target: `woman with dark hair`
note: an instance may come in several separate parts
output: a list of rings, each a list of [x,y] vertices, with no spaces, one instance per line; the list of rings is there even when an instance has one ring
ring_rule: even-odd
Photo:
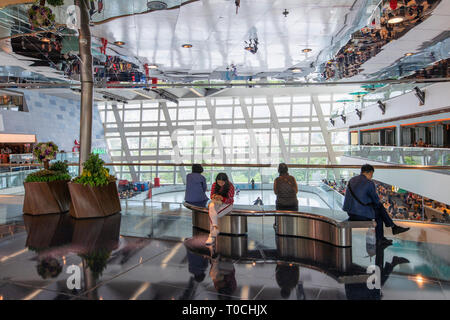
[[[185,201],[193,205],[201,207],[205,207],[208,200],[208,198],[205,193],[207,189],[207,185],[205,177],[201,174],[203,171],[203,167],[199,164],[194,164],[192,167],[192,172],[186,176],[186,182]]]
[[[208,238],[206,242],[207,245],[212,245],[215,241],[219,233],[218,218],[220,218],[231,212],[233,208],[234,198],[234,188],[233,184],[229,181],[228,176],[224,173],[219,173],[216,178],[216,182],[212,184],[211,191],[211,201],[208,206],[209,210],[210,226],[210,233]]]
[[[278,169],[279,177],[275,179],[274,184],[274,192],[277,196],[276,203],[276,210],[298,211],[298,198],[297,200],[298,187],[296,181],[294,177],[288,174],[288,166],[284,163],[280,163]]]

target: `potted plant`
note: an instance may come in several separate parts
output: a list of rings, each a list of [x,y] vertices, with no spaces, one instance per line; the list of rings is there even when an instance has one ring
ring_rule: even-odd
[[[34,149],[33,153],[39,162],[44,164],[44,169],[32,173],[27,176],[24,182],[25,194],[23,209],[24,214],[38,215],[43,214],[60,213],[68,211],[70,206],[70,195],[67,184],[71,178],[68,172],[68,165],[59,161],[49,167],[49,161],[55,158],[58,147],[51,141],[46,143],[39,143]]]
[[[28,13],[28,17],[32,28],[51,27],[55,24],[55,15],[49,7],[45,6],[46,0],[39,0],[38,3],[40,4],[34,4],[29,8]],[[64,0],[47,0],[47,4],[54,6],[60,6],[64,5]]]
[[[71,197],[70,215],[75,218],[89,218],[102,217],[112,215],[121,211],[120,200],[119,200],[115,177],[109,174],[109,169],[104,167],[104,161],[100,159],[97,154],[91,154],[89,158],[83,165],[83,173],[68,184]]]

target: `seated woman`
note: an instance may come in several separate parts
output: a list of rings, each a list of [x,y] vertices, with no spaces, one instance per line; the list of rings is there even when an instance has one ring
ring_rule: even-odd
[[[234,198],[234,188],[233,184],[229,181],[228,176],[224,173],[219,173],[216,178],[216,182],[212,184],[211,191],[211,201],[208,206],[209,210],[210,226],[210,233],[205,245],[211,245],[215,242],[216,238],[220,232],[218,224],[218,218],[220,218],[231,212],[233,208]]]
[[[298,198],[297,200],[298,187],[296,181],[294,177],[288,174],[288,166],[284,163],[280,163],[278,169],[279,177],[275,179],[274,184],[274,192],[277,196],[276,201],[276,210],[298,211]]]
[[[203,167],[199,164],[194,164],[192,167],[192,172],[186,176],[186,182],[185,201],[193,205],[201,207],[205,207],[208,199],[205,193],[207,189],[206,178],[200,174],[203,172]]]

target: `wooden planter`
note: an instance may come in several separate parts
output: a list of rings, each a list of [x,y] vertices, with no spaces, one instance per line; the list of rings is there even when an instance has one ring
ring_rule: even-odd
[[[67,212],[69,209],[71,200],[67,180],[61,180],[63,181],[43,182],[24,182],[25,194],[23,209],[24,214],[38,215],[47,214]]]
[[[85,185],[70,182],[68,185],[71,198],[70,211],[70,215],[75,218],[95,218],[109,216],[121,211],[120,201],[118,195],[117,187],[115,182],[111,182],[105,186],[99,187],[83,186]]]

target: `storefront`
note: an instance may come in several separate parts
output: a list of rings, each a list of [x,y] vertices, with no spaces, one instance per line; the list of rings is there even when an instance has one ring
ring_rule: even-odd
[[[32,152],[33,144],[36,143],[36,136],[33,134],[0,134],[0,155],[1,163],[17,163],[15,164],[31,163],[33,159]]]

